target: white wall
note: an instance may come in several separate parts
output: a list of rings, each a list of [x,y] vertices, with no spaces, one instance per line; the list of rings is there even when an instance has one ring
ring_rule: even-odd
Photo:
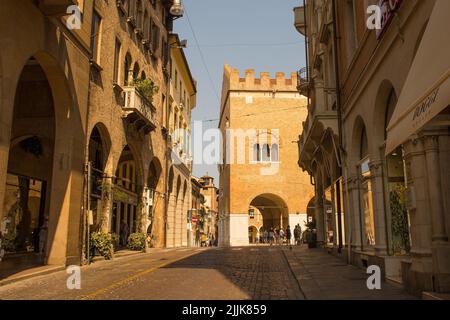
[[[244,214],[230,214],[230,227],[229,231],[230,237],[230,246],[249,246],[248,229],[248,214],[246,213]]]

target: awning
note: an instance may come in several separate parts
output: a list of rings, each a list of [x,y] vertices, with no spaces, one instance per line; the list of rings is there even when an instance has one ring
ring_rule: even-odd
[[[449,36],[450,32],[450,0],[437,0],[427,27],[406,81],[401,93],[396,107],[387,129],[386,155],[391,153],[396,148],[403,143],[412,135],[416,133],[426,124],[448,106],[450,105],[450,40]]]

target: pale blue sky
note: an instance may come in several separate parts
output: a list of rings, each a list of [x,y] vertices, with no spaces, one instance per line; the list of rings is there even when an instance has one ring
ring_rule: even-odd
[[[221,90],[224,62],[240,69],[242,76],[245,69],[254,69],[257,75],[262,71],[269,71],[274,78],[276,71],[288,73],[293,72],[305,65],[304,39],[294,28],[293,8],[302,4],[303,0],[183,0],[186,11],[184,17],[175,21],[174,32],[178,33],[181,39],[188,39],[188,47],[185,51],[193,76],[198,82],[197,106],[192,115],[192,120],[204,120],[215,119],[219,118],[220,104],[219,100]],[[218,173],[217,166],[195,165],[193,175],[201,176],[207,173],[215,178],[218,185]],[[202,123],[204,128],[217,127],[218,121],[210,121]],[[204,58],[206,69],[189,23],[190,22],[194,31]]]

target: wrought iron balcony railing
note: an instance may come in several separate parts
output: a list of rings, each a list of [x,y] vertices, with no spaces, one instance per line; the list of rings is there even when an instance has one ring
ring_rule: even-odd
[[[307,96],[309,95],[309,90],[311,85],[309,75],[308,68],[304,67],[297,72],[297,90],[298,90],[300,94]]]

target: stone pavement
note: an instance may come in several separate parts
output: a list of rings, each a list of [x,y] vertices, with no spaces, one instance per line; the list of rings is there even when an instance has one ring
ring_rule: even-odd
[[[292,251],[285,247],[283,250],[306,299],[316,300],[412,300],[417,298],[407,293],[398,285],[386,282],[381,282],[381,290],[368,290],[366,283],[369,276],[365,271],[354,266],[346,264],[346,262],[328,253],[322,249],[309,249],[305,246],[298,247],[294,246]]]
[[[81,268],[81,290],[68,290],[66,284],[68,275],[63,271],[10,284],[0,286],[0,299],[114,299],[137,300],[144,299],[167,300],[192,300],[203,299],[207,300],[256,299],[303,299],[302,294],[287,264],[282,252],[279,248],[257,247],[259,248],[218,248],[168,249],[110,261],[97,262]]]
[[[66,283],[68,276],[65,270],[0,286],[0,299],[26,299],[109,300],[113,299],[130,300],[278,300],[329,299],[415,299],[393,285],[383,282],[381,291],[369,291],[366,286],[367,276],[363,270],[350,266],[320,249],[310,250],[304,247],[295,247],[291,251],[287,247],[273,246],[260,246],[240,248],[191,248],[155,250],[150,253],[120,258],[112,261],[101,261],[81,268],[81,290],[68,290]]]

